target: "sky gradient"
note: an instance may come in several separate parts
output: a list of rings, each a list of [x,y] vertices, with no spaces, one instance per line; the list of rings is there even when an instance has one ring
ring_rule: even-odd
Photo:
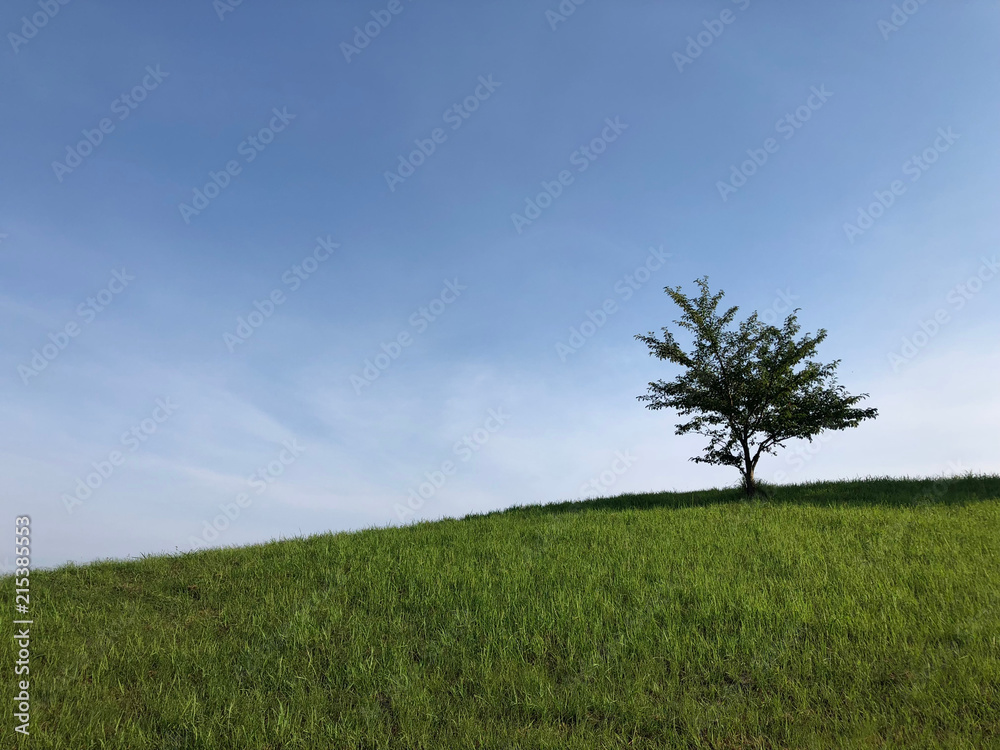
[[[1000,184],[1000,6],[985,2],[851,2],[778,8],[758,1],[478,3],[412,1],[336,4],[58,2],[15,0],[3,11],[0,226],[2,516],[31,515],[35,565],[169,552],[461,515],[515,505],[634,491],[707,488],[736,482],[735,470],[690,463],[705,439],[674,436],[674,414],[648,411],[637,400],[649,381],[677,374],[633,339],[678,317],[663,289],[707,275],[732,304],[778,319],[798,307],[804,331],[830,330],[820,356],[841,361],[841,382],[880,409],[880,419],[762,461],[760,477],[774,481],[999,471]]]

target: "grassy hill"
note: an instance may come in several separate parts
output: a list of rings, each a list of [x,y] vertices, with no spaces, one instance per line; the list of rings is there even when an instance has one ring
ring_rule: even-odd
[[[518,508],[483,516],[167,557],[67,567],[33,574],[32,737],[2,743],[4,747],[170,749],[179,748],[543,748],[1000,747],[1000,477],[967,477],[948,481],[875,480],[780,487],[769,501],[741,502],[734,490],[620,496],[596,501]],[[11,639],[1,639],[4,664],[13,662]],[[12,736],[10,708],[2,732]]]

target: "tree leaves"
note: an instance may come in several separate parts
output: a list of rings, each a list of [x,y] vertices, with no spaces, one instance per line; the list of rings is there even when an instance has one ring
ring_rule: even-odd
[[[718,307],[725,292],[711,293],[706,276],[695,281],[700,290],[698,297],[687,297],[679,286],[664,290],[681,310],[681,317],[673,324],[693,334],[693,349],[685,352],[668,327],[662,328],[662,338],[652,332],[634,337],[648,346],[651,355],[686,369],[671,381],[649,382],[647,395],[637,397],[651,410],[671,408],[688,420],[675,425],[678,436],[694,432],[710,439],[703,455],[691,458],[692,462],[739,467],[749,495],[755,492],[754,471],[762,454],[775,454],[789,439],[811,439],[825,430],[839,430],[858,426],[862,421],[877,417],[877,408],[855,408],[868,394],[852,396],[835,379],[840,360],[823,365],[814,358],[820,344],[828,337],[826,329],[796,338],[801,330],[795,309],[780,327],[763,324],[755,311],[732,330],[739,308],[734,306],[719,314]]]

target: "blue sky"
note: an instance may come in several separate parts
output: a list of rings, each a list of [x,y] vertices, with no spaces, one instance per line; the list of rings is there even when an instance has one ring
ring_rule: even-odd
[[[822,357],[842,360],[841,381],[882,411],[879,420],[766,461],[760,475],[779,480],[1000,471],[998,370],[1000,142],[1000,9],[992,2],[854,2],[776,7],[756,0],[673,3],[620,2],[476,4],[425,0],[344,4],[51,2],[14,1],[2,13],[0,248],[2,347],[0,464],[3,516],[32,515],[36,565],[239,544],[632,490],[692,489],[733,483],[736,472],[689,463],[705,441],[674,436],[672,414],[646,411],[635,399],[650,381],[675,374],[632,339],[677,317],[662,289],[707,275],[732,304],[782,317],[794,305],[806,330],[830,329]],[[424,484],[418,511],[399,512]]]

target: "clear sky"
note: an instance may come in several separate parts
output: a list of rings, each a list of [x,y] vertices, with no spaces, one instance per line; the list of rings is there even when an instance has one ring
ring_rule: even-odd
[[[778,481],[999,470],[1000,182],[1000,9],[995,2],[640,2],[276,2],[156,3],[11,0],[0,17],[6,45],[0,53],[0,302],[1,516],[32,515],[36,565],[131,556],[453,516],[522,504],[633,491],[706,488],[735,482],[736,471],[689,463],[705,440],[673,435],[674,416],[637,403],[648,381],[676,374],[632,339],[677,317],[663,289],[706,275],[735,304],[777,317],[797,306],[805,330],[829,329],[822,357],[842,360],[841,381],[882,411],[879,420],[763,462],[760,476]]]

